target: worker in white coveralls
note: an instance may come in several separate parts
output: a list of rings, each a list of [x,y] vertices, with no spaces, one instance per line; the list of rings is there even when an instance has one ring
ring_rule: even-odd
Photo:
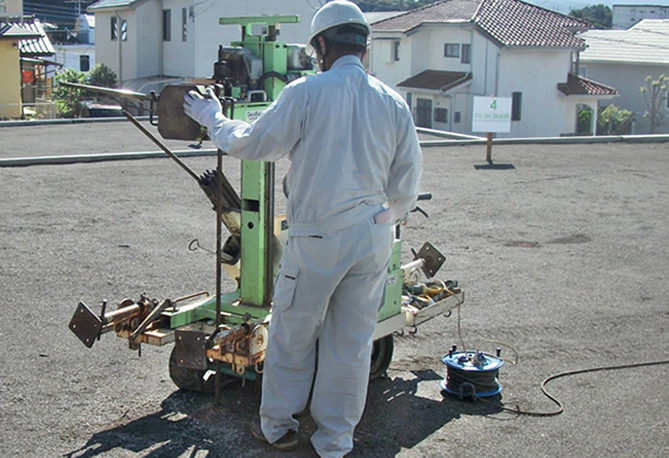
[[[361,59],[365,55],[370,28],[361,10],[352,2],[337,0],[325,4],[312,18],[310,44],[315,48],[322,73],[289,83],[263,115],[251,124],[226,118],[212,90],[205,98],[193,91],[184,98],[185,113],[207,128],[214,145],[231,155],[246,160],[275,161],[287,155],[290,160],[287,211],[290,235],[284,249],[274,289],[272,315],[262,386],[260,414],[250,427],[254,436],[284,451],[297,448],[298,413],[306,409],[313,381],[310,411],[317,427],[310,441],[320,457],[342,457],[352,450],[354,430],[361,418],[366,399],[374,332],[382,302],[395,225],[416,204],[422,159],[417,136],[408,106],[396,92],[365,72]]]

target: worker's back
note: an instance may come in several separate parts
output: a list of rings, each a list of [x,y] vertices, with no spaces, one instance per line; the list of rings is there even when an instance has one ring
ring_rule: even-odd
[[[412,161],[402,149],[416,134],[409,112],[403,100],[379,81],[365,73],[359,58],[351,55],[340,58],[328,71],[316,76],[308,77],[292,86],[287,93],[302,106],[304,111],[300,121],[301,139],[290,154],[291,164],[288,189],[290,194],[288,214],[292,234],[317,235],[330,232],[354,223],[377,212],[387,199],[389,173],[394,161]],[[407,180],[413,182],[412,176]]]

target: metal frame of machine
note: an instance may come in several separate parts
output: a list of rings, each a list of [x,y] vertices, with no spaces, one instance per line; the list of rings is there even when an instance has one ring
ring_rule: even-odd
[[[233,376],[253,380],[262,372],[271,313],[272,288],[281,252],[281,237],[287,229],[286,220],[274,215],[274,163],[241,161],[241,194],[237,194],[223,173],[219,150],[217,170],[198,176],[130,115],[125,115],[198,181],[216,209],[217,233],[216,294],[212,296],[205,292],[178,299],[158,301],[142,295],[137,301],[125,299],[111,312],[104,301],[99,316],[81,301],[76,309],[69,327],[86,346],[91,347],[101,334],[112,331],[128,341],[130,349],[139,349],[142,344],[162,346],[174,342],[174,347],[170,359],[170,376],[177,386],[185,390],[212,391],[221,385],[210,374]],[[295,79],[313,72],[305,48],[276,41],[280,24],[298,22],[298,16],[222,18],[220,24],[239,24],[242,29],[242,40],[227,48],[220,47],[212,81],[226,113],[231,118],[252,121],[275,99],[286,84]],[[398,224],[386,284],[385,302],[379,312],[370,378],[376,378],[385,372],[392,358],[394,333],[408,328],[414,331],[421,323],[461,305],[465,294],[454,282],[418,281],[418,273],[423,272],[428,279],[434,277],[446,258],[427,242],[408,264],[401,265],[402,245]],[[204,138],[206,131],[185,115],[181,107],[184,95],[190,90],[203,90],[195,85],[166,86],[159,97],[72,84],[83,89],[129,97],[149,99],[158,116],[157,128],[163,138],[191,140]],[[222,269],[236,281],[237,290],[225,293],[221,291]],[[222,240],[222,224],[231,234],[224,244]]]

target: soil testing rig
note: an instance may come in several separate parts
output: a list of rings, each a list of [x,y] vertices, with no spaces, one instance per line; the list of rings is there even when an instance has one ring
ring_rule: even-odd
[[[272,308],[272,289],[282,248],[281,239],[288,233],[285,218],[274,215],[275,170],[272,162],[241,161],[241,189],[239,195],[222,172],[222,151],[217,154],[217,169],[197,175],[130,114],[126,112],[127,117],[197,181],[213,204],[216,214],[216,295],[200,292],[183,298],[156,300],[142,294],[138,300],[124,299],[111,311],[103,301],[101,313],[97,314],[83,302],[79,303],[68,327],[89,348],[105,333],[111,332],[128,341],[130,349],[139,350],[142,344],[161,346],[174,343],[169,363],[170,377],[180,389],[215,393],[217,401],[223,376],[255,381],[262,373]],[[263,112],[290,81],[313,73],[312,59],[307,54],[306,47],[277,41],[280,24],[300,21],[298,16],[265,16],[241,18],[222,18],[219,23],[241,25],[242,39],[228,47],[219,46],[213,77],[202,85],[167,85],[158,96],[73,84],[69,85],[90,91],[148,100],[151,105],[151,122],[164,139],[203,140],[207,132],[182,112],[183,97],[191,89],[203,91],[204,85],[213,85],[227,117],[251,122]],[[372,380],[385,373],[391,361],[393,350],[393,334],[408,329],[411,333],[423,322],[460,306],[464,300],[464,293],[454,281],[438,281],[433,278],[446,258],[427,242],[418,252],[412,251],[414,260],[402,266],[402,243],[398,224],[386,284],[385,301],[379,312],[370,372]],[[234,291],[221,292],[222,271],[233,279],[237,287]],[[226,242],[222,240],[222,225],[230,232]]]

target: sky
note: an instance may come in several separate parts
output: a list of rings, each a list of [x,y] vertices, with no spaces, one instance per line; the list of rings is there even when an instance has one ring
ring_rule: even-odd
[[[523,0],[530,3],[565,14],[572,10],[600,4],[608,5],[611,8],[614,4],[619,5],[627,4],[646,5],[654,5],[669,6],[669,0]]]

